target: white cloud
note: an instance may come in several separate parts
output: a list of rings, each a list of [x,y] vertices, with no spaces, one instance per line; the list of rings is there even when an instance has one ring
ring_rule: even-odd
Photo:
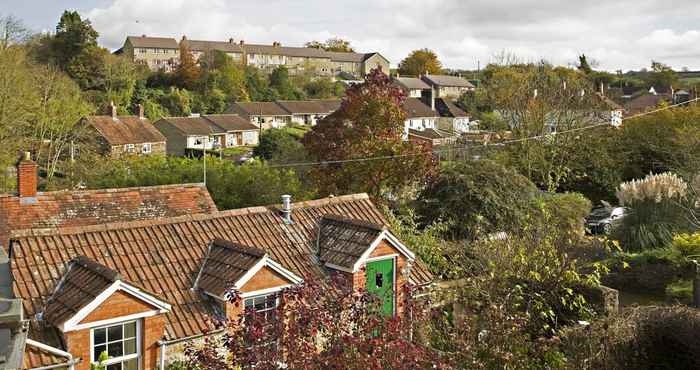
[[[353,1],[299,0],[270,0],[264,1],[234,0],[112,0],[108,5],[85,11],[102,36],[100,41],[109,48],[120,47],[126,36],[145,34],[180,38],[183,34],[192,39],[243,39],[251,43],[268,43],[279,41],[286,45],[302,45],[309,40],[324,40],[335,35],[348,39],[360,51],[380,51],[395,65],[412,50],[427,47],[437,52],[445,66],[455,68],[474,68],[478,59],[484,66],[498,51],[506,50],[516,53],[524,60],[546,59],[557,64],[567,64],[576,60],[578,54],[583,53],[599,61],[601,67],[610,70],[646,67],[653,58],[677,67],[700,68],[700,32],[694,28],[694,14],[700,13],[700,2],[692,0],[585,0],[574,3],[560,0],[492,0],[480,2],[457,0],[357,0]]]

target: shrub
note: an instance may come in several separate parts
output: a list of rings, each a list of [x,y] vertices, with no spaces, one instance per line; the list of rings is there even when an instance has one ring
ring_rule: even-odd
[[[700,255],[700,233],[695,233],[693,234],[680,234],[675,236],[672,243],[674,248],[678,250],[684,256]]]
[[[658,175],[649,175],[643,179],[621,184],[617,192],[617,196],[621,205],[628,207],[630,211],[614,234],[621,242],[624,249],[629,250],[641,250],[668,246],[671,242],[675,233],[688,230],[689,224],[685,216],[685,209],[684,205],[688,200],[688,184],[677,175],[670,173],[666,173]]]
[[[553,227],[559,231],[557,235],[562,239],[559,244],[567,242],[580,242],[585,234],[584,223],[585,217],[589,215],[592,208],[592,204],[587,198],[580,194],[576,193],[572,193],[554,194],[546,193],[536,197],[533,201],[533,222],[542,221],[548,222]]]

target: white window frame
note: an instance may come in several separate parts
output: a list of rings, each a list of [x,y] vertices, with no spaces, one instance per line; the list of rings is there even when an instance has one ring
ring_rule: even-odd
[[[150,143],[143,143],[142,146],[141,152],[144,154],[148,154],[152,153],[152,144]]]
[[[110,358],[102,364],[106,367],[109,365],[133,359],[137,359],[137,370],[141,369],[142,350],[141,352],[142,343],[141,326],[143,321],[140,319],[135,320],[129,320],[97,327],[90,329],[90,364],[95,363],[99,360],[94,357],[94,348],[95,344],[94,339],[95,331],[101,329],[106,329],[105,335],[107,335],[108,330],[107,328],[119,325],[123,326],[124,324],[136,323],[136,352],[137,353],[114,358]],[[122,343],[125,341],[122,335]]]
[[[135,145],[133,144],[125,144],[124,147],[124,151],[128,153],[134,153],[135,149]]]
[[[254,300],[258,298],[264,297],[266,299],[270,296],[275,296],[275,306],[271,308],[266,308],[260,311],[256,310],[254,314],[258,314],[270,311],[275,310],[279,307],[280,299],[280,291],[270,292],[265,293],[261,294],[257,294],[257,295],[244,298],[243,305],[244,315],[247,311],[246,304],[249,300],[253,301],[253,309],[255,305]]]

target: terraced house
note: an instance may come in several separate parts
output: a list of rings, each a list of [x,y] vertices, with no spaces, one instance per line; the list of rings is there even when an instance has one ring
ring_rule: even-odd
[[[215,41],[189,40],[184,35],[179,44],[174,38],[151,37],[143,36],[128,36],[122,48],[114,52],[126,55],[136,62],[145,64],[153,70],[163,70],[170,71],[179,62],[179,49],[180,43],[186,45],[197,59],[201,58],[208,51],[217,50],[225,53],[235,60],[240,60],[246,65],[256,66],[264,71],[270,72],[278,66],[286,66],[292,74],[311,70],[318,76],[331,76],[344,75],[358,78],[365,75],[375,68],[381,68],[385,73],[389,73],[389,61],[378,52],[365,53],[343,52],[330,52],[315,48],[283,46],[279,41],[271,44],[247,44],[242,40],[235,42],[232,38],[227,41]]]
[[[24,367],[31,369],[51,367],[85,370],[105,351],[109,356],[108,369],[160,369],[183,357],[183,345],[206,335],[218,335],[211,318],[218,320],[237,319],[245,306],[260,312],[274,310],[284,289],[307,279],[325,279],[332,275],[342,277],[352,289],[364,288],[380,297],[385,315],[396,315],[402,311],[405,303],[402,287],[407,284],[427,287],[433,279],[423,264],[386,226],[386,219],[364,193],[293,204],[286,196],[281,205],[248,208],[221,212],[199,208],[185,214],[135,218],[129,211],[122,220],[107,219],[101,224],[91,223],[92,211],[86,211],[84,220],[54,224],[27,222],[9,224],[9,252],[14,294],[23,300],[24,309],[30,321]],[[241,292],[243,307],[228,302],[227,289],[231,285]],[[131,209],[132,199],[125,197],[120,200],[112,198],[113,210]],[[26,194],[19,196],[19,206],[28,203]],[[49,207],[44,221],[55,211]],[[171,211],[185,210],[173,204]],[[68,198],[81,196],[66,192]],[[174,203],[179,195],[172,194]],[[43,200],[38,196],[34,204]]]

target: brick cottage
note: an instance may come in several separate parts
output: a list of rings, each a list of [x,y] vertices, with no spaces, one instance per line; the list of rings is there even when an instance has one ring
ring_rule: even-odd
[[[226,287],[233,286],[241,293],[245,307],[253,307],[259,312],[274,309],[282,290],[307,278],[324,279],[335,273],[345,276],[349,285],[381,294],[385,314],[394,315],[403,309],[402,287],[406,284],[427,285],[433,279],[423,264],[386,226],[386,220],[364,193],[292,204],[287,197],[282,205],[166,216],[83,226],[57,226],[11,229],[9,246],[14,293],[23,299],[27,317],[31,318],[29,337],[32,342],[25,356],[25,368],[56,365],[87,370],[103,351],[109,354],[108,369],[143,369],[162,368],[168,363],[182,358],[182,343],[195,340],[214,329],[211,319],[237,319],[242,311],[229,302]]]

